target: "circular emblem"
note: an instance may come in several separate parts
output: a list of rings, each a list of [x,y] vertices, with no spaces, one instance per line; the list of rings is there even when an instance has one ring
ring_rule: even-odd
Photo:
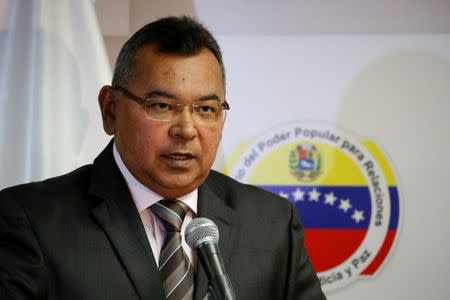
[[[334,290],[347,285],[361,277],[370,277],[376,274],[387,258],[397,235],[400,214],[399,195],[395,177],[384,155],[377,145],[371,141],[361,141],[345,131],[329,125],[296,123],[273,129],[253,142],[234,156],[235,163],[227,167],[225,171],[237,180],[255,185],[288,199],[297,207],[305,229],[305,244],[314,267],[325,291]]]

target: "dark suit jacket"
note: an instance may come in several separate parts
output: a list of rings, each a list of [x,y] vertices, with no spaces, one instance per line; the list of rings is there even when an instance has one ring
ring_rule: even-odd
[[[9,188],[0,192],[0,299],[53,299],[64,300],[163,299],[163,289],[157,267],[138,213],[125,182],[113,158],[111,143],[91,165],[82,167],[66,175],[39,182]],[[212,170],[205,182],[199,189],[198,215],[209,218],[219,226],[220,238],[219,245],[225,265],[238,299],[324,299],[317,277],[311,265],[303,244],[303,230],[296,211],[288,201],[254,187],[242,184]],[[195,299],[201,299],[207,290],[207,278],[199,263],[195,289]]]

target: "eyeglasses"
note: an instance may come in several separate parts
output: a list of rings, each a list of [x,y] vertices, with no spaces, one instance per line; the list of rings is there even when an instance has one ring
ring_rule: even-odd
[[[218,100],[205,100],[193,102],[192,104],[184,104],[180,103],[175,100],[157,97],[158,98],[152,98],[152,97],[144,99],[137,96],[121,86],[115,86],[114,89],[122,93],[128,98],[135,101],[144,107],[146,114],[149,119],[161,121],[171,121],[178,117],[185,106],[190,106],[194,120],[206,124],[215,124],[224,121],[226,115],[226,111],[230,109],[229,105],[226,101],[222,102]]]

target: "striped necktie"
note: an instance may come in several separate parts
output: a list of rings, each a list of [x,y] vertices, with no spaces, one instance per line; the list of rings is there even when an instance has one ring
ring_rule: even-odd
[[[159,268],[167,300],[187,300],[193,298],[194,278],[194,271],[189,259],[183,249],[181,243],[182,241],[180,232],[184,217],[190,208],[184,203],[177,200],[163,199],[150,207],[151,211],[158,217],[165,228],[166,233],[163,245],[161,249],[159,261]]]

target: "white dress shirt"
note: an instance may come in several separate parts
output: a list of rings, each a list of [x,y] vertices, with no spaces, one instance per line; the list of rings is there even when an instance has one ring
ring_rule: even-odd
[[[142,184],[132,175],[123,162],[117,149],[114,143],[113,148],[113,156],[127,184],[145,229],[156,263],[158,264],[160,254],[166,232],[164,226],[149,208],[150,206],[165,198],[155,193]],[[183,202],[189,206],[190,210],[186,215],[181,228],[182,246],[194,267],[196,271],[196,256],[194,252],[186,243],[184,238],[184,234],[186,226],[197,214],[197,205],[198,191],[197,189],[186,195],[176,199]]]

